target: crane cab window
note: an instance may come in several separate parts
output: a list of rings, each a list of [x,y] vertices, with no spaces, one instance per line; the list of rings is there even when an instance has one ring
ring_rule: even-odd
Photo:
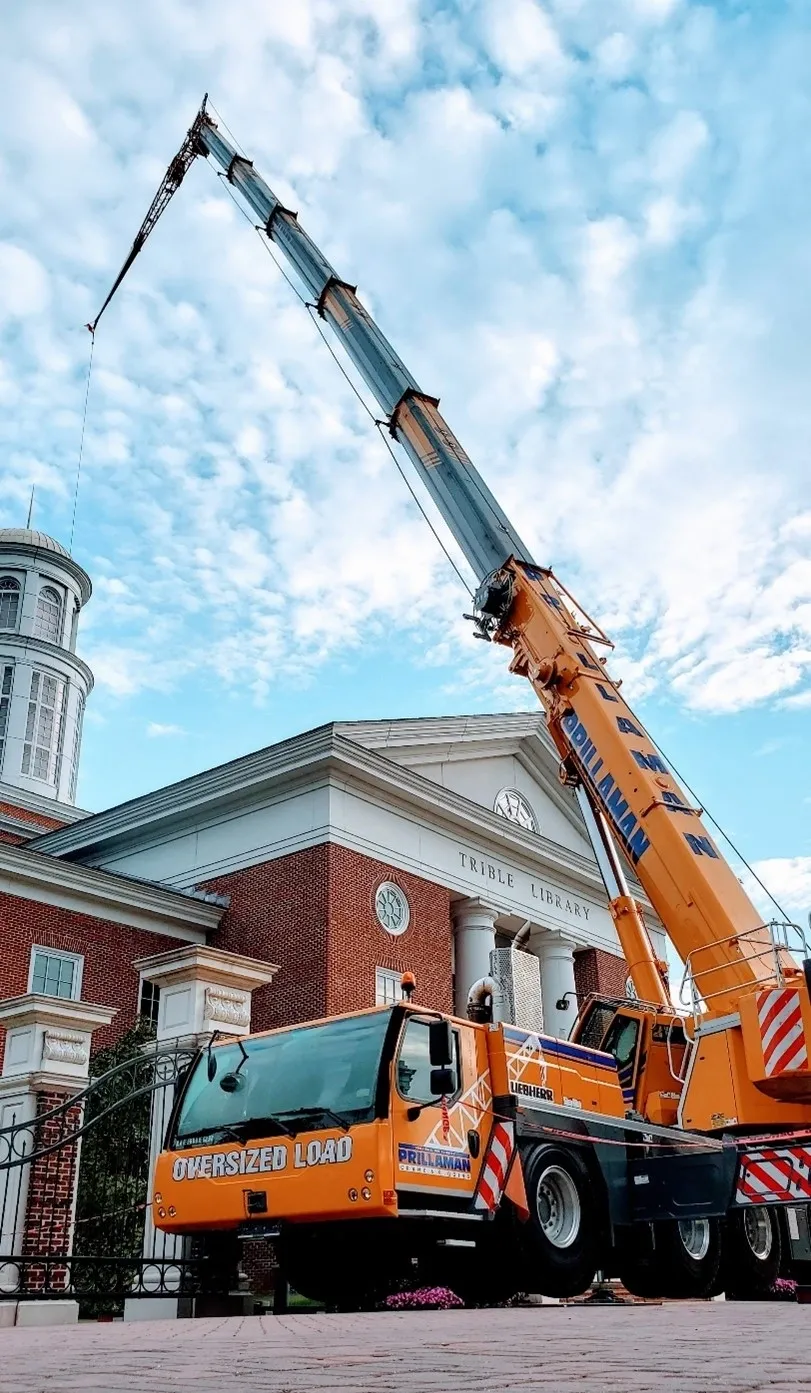
[[[429,1022],[411,1017],[407,1021],[395,1067],[396,1088],[399,1095],[409,1102],[422,1104],[439,1103],[439,1099],[431,1091],[430,1083],[432,1070],[429,1045]],[[459,1033],[455,1029],[453,1033],[456,1076],[460,1078],[459,1065]]]
[[[576,1037],[577,1042],[585,1046],[596,1049],[606,1048],[601,1044],[609,1027],[616,1017],[616,1004],[604,1002],[598,1000],[591,1003],[580,1021]]]
[[[620,1083],[623,1088],[632,1087],[640,1035],[640,1018],[617,1014],[607,1032],[601,1046],[602,1050],[614,1056],[618,1066]]]

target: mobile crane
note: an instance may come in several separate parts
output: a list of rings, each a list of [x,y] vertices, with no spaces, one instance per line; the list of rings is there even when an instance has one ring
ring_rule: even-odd
[[[474,994],[472,1022],[447,1021],[408,1002],[387,1011],[339,1018],[347,1038],[365,1031],[376,1040],[352,1107],[340,1091],[320,1091],[318,1105],[268,1108],[265,1058],[326,1039],[329,1023],[252,1037],[253,1045],[217,1045],[201,1060],[178,1104],[158,1173],[155,1222],[174,1232],[223,1231],[279,1220],[299,1282],[338,1261],[335,1235],[364,1215],[369,1235],[395,1217],[429,1217],[449,1244],[461,1221],[505,1211],[504,1194],[531,1220],[515,1252],[532,1255],[536,1288],[560,1295],[585,1285],[595,1266],[613,1265],[640,1294],[704,1295],[725,1279],[744,1294],[765,1289],[776,1274],[786,1233],[778,1209],[791,1205],[795,1229],[811,1195],[811,957],[795,925],[766,925],[606,666],[610,641],[549,568],[537,564],[440,413],[438,399],[424,393],[347,283],[208,113],[205,99],[90,330],[92,331],[196,157],[210,157],[283,255],[373,395],[477,578],[472,620],[477,636],[511,650],[510,670],[530,683],[543,706],[564,782],[575,792],[602,876],[637,1000],[588,999],[566,1044],[487,1020],[487,983]],[[624,867],[631,867],[686,967],[692,1014],[679,1017]],[[382,1245],[369,1238],[379,1268],[384,1250],[406,1262],[409,1243],[392,1244],[390,1227]],[[245,1175],[273,1172],[273,1194],[245,1187]],[[262,1079],[266,1104],[260,1119],[250,1098]],[[311,1128],[318,1119],[340,1133],[326,1142]],[[248,1165],[246,1139],[262,1138]],[[306,1190],[300,1177],[319,1176]]]

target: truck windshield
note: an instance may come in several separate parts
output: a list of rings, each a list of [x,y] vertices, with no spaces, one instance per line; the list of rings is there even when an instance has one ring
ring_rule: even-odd
[[[183,1096],[173,1139],[187,1146],[220,1132],[242,1138],[336,1125],[336,1114],[346,1125],[372,1119],[383,1043],[391,1013],[377,1012],[244,1040],[245,1057],[239,1045],[230,1043],[211,1050],[217,1066],[215,1077],[209,1081],[207,1053],[199,1059]]]

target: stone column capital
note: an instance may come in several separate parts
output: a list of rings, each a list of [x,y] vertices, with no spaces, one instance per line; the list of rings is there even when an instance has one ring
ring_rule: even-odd
[[[144,979],[154,983],[160,990],[157,1036],[159,1041],[174,1039],[190,1040],[219,1031],[233,1035],[248,1034],[251,1024],[251,997],[254,990],[271,982],[279,969],[277,965],[204,945],[187,945],[137,960],[132,964]]]
[[[574,940],[544,928],[538,927],[533,927],[530,932],[528,941],[531,951],[544,958],[571,958],[578,945]]]
[[[22,996],[0,1001],[0,1023],[7,1031],[0,1089],[5,1094],[24,1089],[34,1091],[80,1092],[87,1083],[91,1041],[94,1031],[111,1023],[117,1013],[115,1008],[28,992]]]
[[[452,917],[455,925],[464,926],[471,924],[487,924],[491,927],[501,911],[486,900],[477,896],[452,901],[451,907]]]

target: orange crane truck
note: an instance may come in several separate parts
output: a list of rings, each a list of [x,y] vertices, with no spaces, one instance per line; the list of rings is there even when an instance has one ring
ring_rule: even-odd
[[[294,1284],[304,1292],[358,1294],[417,1270],[483,1291],[527,1288],[557,1296],[583,1289],[597,1268],[618,1273],[631,1289],[645,1295],[762,1294],[788,1259],[808,1265],[811,1186],[811,958],[797,926],[764,923],[688,797],[606,668],[610,641],[549,568],[537,564],[440,413],[437,399],[424,393],[347,283],[209,115],[204,102],[165,178],[92,330],[196,157],[210,157],[301,282],[310,304],[339,339],[478,578],[472,618],[477,636],[509,648],[512,672],[530,682],[544,709],[563,779],[577,799],[599,864],[636,1000],[589,999],[566,1043],[501,1021],[492,982],[473,986],[470,1021],[441,1017],[414,1002],[211,1046],[199,1060],[178,1101],[156,1181],[155,1223],[173,1233],[227,1235],[275,1230]],[[626,874],[636,875],[685,966],[692,1009],[679,1015]]]

